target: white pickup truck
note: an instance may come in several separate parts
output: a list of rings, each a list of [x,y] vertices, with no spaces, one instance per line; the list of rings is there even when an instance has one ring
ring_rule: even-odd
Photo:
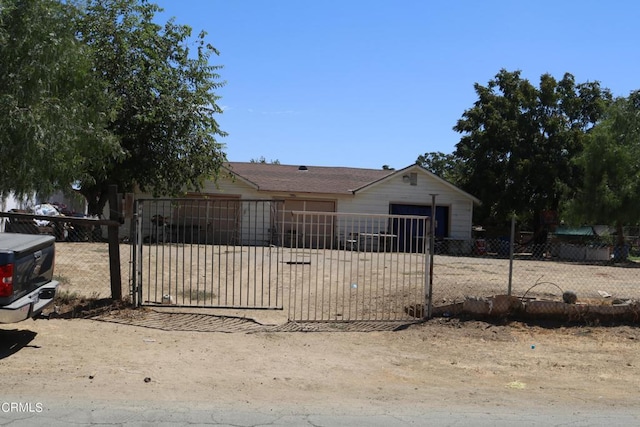
[[[59,283],[53,279],[55,249],[53,236],[6,233],[0,233],[0,323],[14,323],[36,317],[46,308],[53,303]]]

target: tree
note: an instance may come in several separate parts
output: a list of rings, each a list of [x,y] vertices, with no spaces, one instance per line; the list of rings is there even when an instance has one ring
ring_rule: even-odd
[[[475,212],[481,220],[505,221],[515,212],[522,220],[528,220],[536,231],[543,231],[539,219],[544,210],[557,211],[562,200],[576,190],[581,180],[580,171],[571,160],[581,153],[586,133],[601,117],[611,98],[609,91],[600,87],[598,81],[576,84],[572,75],[567,73],[559,82],[547,73],[541,76],[538,88],[520,77],[520,71],[510,72],[503,69],[485,86],[474,84],[478,99],[470,109],[466,110],[453,129],[463,135],[454,153],[461,165],[459,186],[484,202]]]
[[[280,161],[278,159],[267,161],[264,156],[260,156],[259,158],[255,159],[254,158],[250,159],[250,163],[258,163],[265,164],[267,163],[280,165]]]
[[[460,161],[454,154],[447,154],[440,152],[429,152],[417,157],[416,164],[420,165],[441,178],[446,180],[455,185],[458,185],[460,178],[460,170],[461,166]]]
[[[69,4],[53,0],[0,0],[0,116],[0,156],[2,163],[0,170],[0,197],[6,197],[10,192],[22,197],[36,193],[47,195],[58,189],[69,188],[77,180],[87,161],[105,156],[117,156],[119,152],[117,141],[105,128],[107,116],[103,110],[108,103],[101,83],[93,78],[91,64],[87,55],[87,47],[77,40],[75,25],[79,16],[78,10]]]
[[[205,39],[206,33],[200,33],[191,45],[191,28],[169,21],[162,26],[155,23],[158,6],[142,0],[0,0],[0,153],[3,163],[0,173],[0,191],[3,195],[12,192],[22,195],[35,192],[48,194],[57,189],[78,188],[88,201],[89,214],[101,214],[106,201],[109,184],[115,184],[123,191],[130,191],[135,187],[155,194],[174,195],[187,190],[199,190],[204,179],[216,176],[225,158],[222,145],[215,139],[224,135],[214,117],[221,112],[215,92],[223,83],[219,82],[219,66],[209,65],[210,56],[219,54]]]
[[[190,46],[191,28],[170,20],[161,26],[155,22],[159,6],[140,0],[87,0],[82,6],[83,14],[78,30],[80,40],[88,46],[95,77],[104,83],[106,91],[113,100],[106,114],[109,119],[106,129],[117,138],[122,154],[104,157],[99,161],[92,160],[85,165],[87,173],[79,180],[80,192],[87,198],[90,213],[100,214],[107,198],[108,185],[115,184],[123,191],[130,191],[137,185],[141,190],[158,195],[176,195],[188,190],[200,190],[204,179],[216,176],[225,159],[222,144],[215,138],[224,136],[214,116],[222,112],[216,102],[219,98],[214,91],[223,85],[219,80],[219,66],[209,64],[212,55],[217,55],[218,51],[205,41],[206,33],[202,32],[195,39],[195,51]]]
[[[575,158],[575,163],[583,172],[584,180],[576,195],[568,204],[568,211],[576,221],[600,224],[616,224],[617,246],[624,246],[624,226],[638,223],[640,219],[640,148],[640,91],[634,91],[626,98],[618,98],[608,109],[603,120],[592,129],[585,141],[584,151]]]

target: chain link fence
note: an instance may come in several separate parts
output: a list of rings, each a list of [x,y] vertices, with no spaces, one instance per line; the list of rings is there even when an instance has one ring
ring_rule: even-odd
[[[111,298],[110,266],[109,259],[109,244],[105,241],[95,242],[87,241],[83,242],[56,242],[56,260],[54,272],[54,278],[60,282],[60,298],[65,299],[94,299]],[[120,260],[122,295],[127,299],[130,294],[130,281],[131,273],[130,253],[132,249],[131,245],[125,243],[120,245]]]
[[[553,234],[543,243],[532,243],[530,236],[522,235],[497,238],[479,238],[467,240],[444,239],[435,242],[431,275],[433,315],[454,315],[463,311],[483,315],[522,314],[541,317],[559,315],[580,320],[591,314],[605,317],[621,315],[636,321],[640,320],[640,255],[637,237],[631,236],[624,247],[616,247],[610,236],[604,237],[587,233]],[[20,217],[6,213],[0,213],[0,232],[13,232],[49,234],[56,236],[56,251],[55,278],[61,283],[60,296],[62,300],[111,298],[109,250],[107,239],[107,226],[81,219],[67,218],[54,220]],[[131,255],[132,247],[127,238],[130,234],[127,227],[121,229],[119,247],[122,296],[130,295],[132,272]]]
[[[45,216],[32,215],[21,212],[0,212],[0,232],[51,235],[56,237],[54,277],[60,284],[58,291],[57,301],[64,304],[112,297],[109,244],[107,240],[107,221],[94,220],[82,217],[57,217],[49,218]],[[127,296],[130,292],[131,263],[130,262],[132,246],[123,239],[119,245],[121,294]]]
[[[572,318],[581,318],[587,315],[637,317],[640,298],[640,265],[637,241],[632,236],[623,247],[614,246],[610,236],[601,236],[581,230],[552,233],[542,242],[534,242],[530,235],[522,235],[498,238],[479,238],[471,240],[441,241],[435,243],[433,283],[433,301],[437,313],[444,314],[458,310],[479,314],[497,315],[517,313],[531,315],[557,315]]]

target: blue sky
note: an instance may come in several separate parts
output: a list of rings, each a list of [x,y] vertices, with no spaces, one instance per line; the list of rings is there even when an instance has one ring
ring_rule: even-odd
[[[474,82],[484,85],[502,69],[522,71],[522,76],[537,85],[540,76],[547,72],[560,80],[566,71],[574,75],[577,82],[598,81],[619,97],[640,88],[640,39],[638,31],[640,1],[509,0],[440,1],[436,0],[155,0],[165,10],[160,19],[175,17],[177,22],[208,32],[208,39],[221,53],[211,61],[224,67],[220,72],[227,85],[219,91],[224,114],[217,117],[222,129],[230,134],[222,139],[229,161],[245,161],[262,156],[286,164],[380,168],[385,164],[398,169],[412,164],[420,153],[435,151],[452,153],[461,135],[451,130],[465,110],[475,103]]]

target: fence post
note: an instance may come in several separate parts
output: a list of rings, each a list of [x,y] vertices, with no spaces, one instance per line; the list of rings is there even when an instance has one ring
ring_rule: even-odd
[[[134,242],[136,255],[135,259],[138,260],[134,264],[134,274],[136,282],[136,302],[138,307],[142,305],[143,299],[143,291],[142,268],[141,264],[143,259],[143,244],[144,242],[142,234],[143,229],[144,207],[144,201],[139,201],[137,198],[134,203],[135,229],[135,238]]]
[[[137,257],[138,245],[137,223],[138,213],[137,211],[138,207],[138,200],[135,198],[133,208],[133,214],[130,223],[129,232],[131,248],[131,261],[130,274],[131,290],[130,288],[132,303],[134,307],[138,307],[138,297],[137,299],[138,286],[137,267],[138,261]]]
[[[439,194],[430,194],[432,198],[431,213],[429,220],[429,255],[425,254],[428,264],[428,281],[427,306],[426,315],[429,320],[432,316],[432,306],[433,278],[433,267],[435,247],[436,207],[436,196]]]
[[[508,290],[507,295],[511,296],[512,292],[512,282],[513,270],[514,252],[515,230],[515,215],[513,215],[511,222],[510,242],[509,259],[509,267],[508,286]]]
[[[118,234],[119,226],[111,223],[108,227],[108,236],[109,254],[110,272],[111,294],[113,300],[122,300],[122,295],[121,275],[119,241]],[[120,221],[120,213],[118,210],[117,186],[113,185],[109,185],[109,219],[113,221]]]

